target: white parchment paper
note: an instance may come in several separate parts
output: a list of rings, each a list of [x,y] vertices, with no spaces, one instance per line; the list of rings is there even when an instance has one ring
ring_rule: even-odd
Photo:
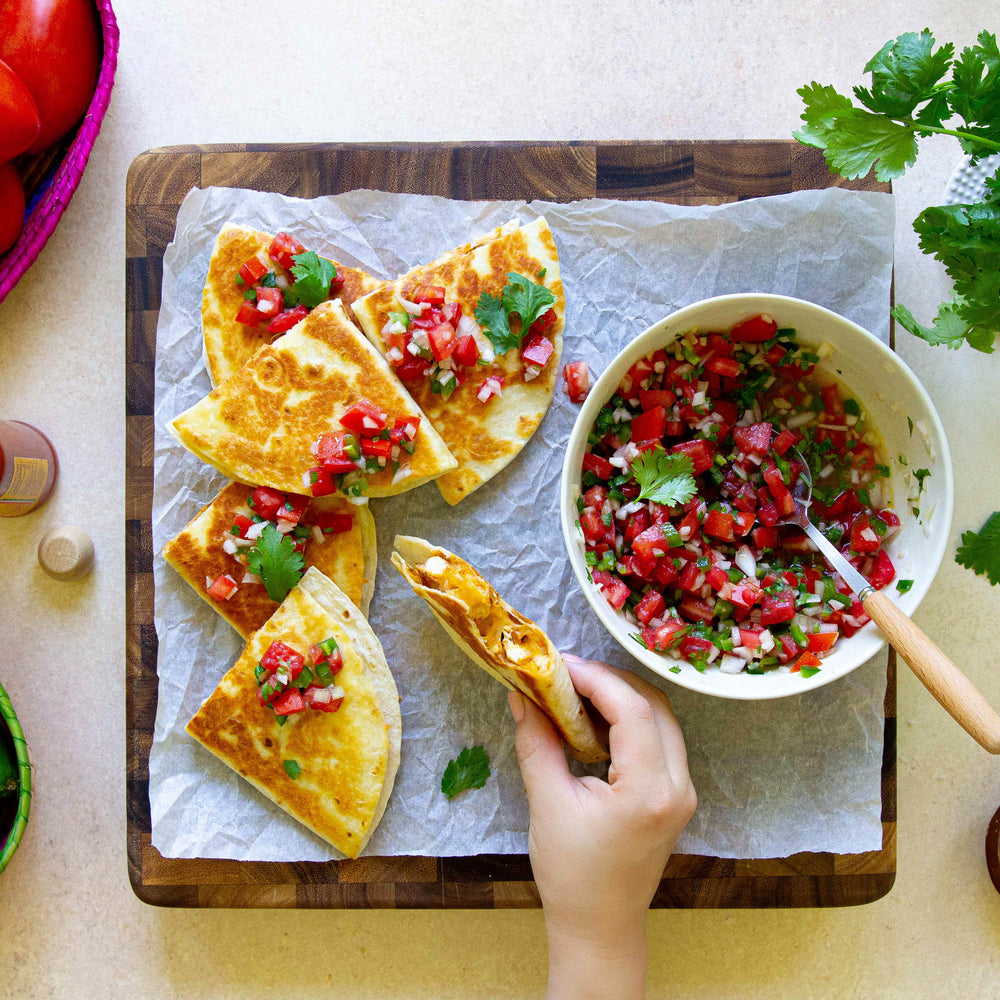
[[[307,201],[252,191],[213,189],[190,191],[179,213],[174,241],[165,254],[156,354],[155,479],[152,517],[159,689],[156,725],[149,763],[153,845],[165,856],[276,860],[327,860],[336,852],[277,808],[185,734],[184,726],[243,649],[239,636],[164,563],[159,550],[224,483],[218,473],[176,444],[164,430],[165,422],[206,394],[211,386],[202,364],[200,299],[214,238],[227,220],[294,232],[308,247],[390,278],[516,216],[524,222],[545,213],[558,245],[567,305],[564,360],[584,359],[597,374],[622,346],[653,322],[682,306],[712,295],[744,291],[784,293],[820,303],[887,340],[894,217],[892,196],[830,188],[718,206],[684,207],[649,202],[483,203],[363,191]],[[629,668],[668,690],[685,733],[699,807],[676,850],[722,857],[779,857],[803,850],[852,853],[881,847],[880,801],[885,653],[837,682],[792,698],[757,703],[720,700],[670,685],[625,655],[591,614],[564,555],[558,517],[558,482],[564,449],[576,412],[559,383],[553,405],[532,440],[510,466],[454,509],[443,502],[434,484],[371,505],[377,527],[379,567],[371,617],[403,699],[402,761],[389,807],[367,850],[369,854],[443,856],[525,852],[528,812],[515,756],[505,690],[463,656],[388,561],[395,533],[415,534],[449,547],[476,565],[510,603],[542,625],[558,647]],[[484,788],[447,801],[438,788],[446,764],[461,748],[478,742],[489,752],[494,773]]]

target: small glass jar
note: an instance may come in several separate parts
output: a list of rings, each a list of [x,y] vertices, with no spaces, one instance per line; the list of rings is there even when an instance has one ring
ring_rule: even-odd
[[[11,517],[29,513],[46,502],[53,488],[58,469],[57,456],[48,438],[33,426],[20,421],[0,420],[0,516]]]

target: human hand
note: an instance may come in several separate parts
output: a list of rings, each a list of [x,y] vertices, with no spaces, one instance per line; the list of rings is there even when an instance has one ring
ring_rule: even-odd
[[[600,995],[600,983],[610,964],[615,965],[616,996],[642,995],[645,971],[645,915],[674,843],[696,808],[696,795],[689,776],[683,737],[665,694],[636,676],[604,664],[564,655],[577,691],[591,702],[609,724],[611,763],[607,782],[593,776],[575,777],[570,773],[564,751],[551,721],[530,701],[514,691],[508,696],[516,724],[516,747],[530,806],[529,855],[544,909],[550,949],[550,995]],[[634,989],[623,988],[628,980]]]

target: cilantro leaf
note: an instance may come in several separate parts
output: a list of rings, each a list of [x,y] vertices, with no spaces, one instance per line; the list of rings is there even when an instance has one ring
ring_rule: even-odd
[[[441,790],[450,800],[464,790],[482,788],[491,774],[489,758],[482,746],[465,747],[456,758],[447,764],[441,783]]]
[[[940,80],[949,70],[954,49],[953,43],[947,43],[934,52],[934,37],[927,28],[920,33],[906,33],[886,43],[864,67],[864,71],[872,74],[872,86],[870,91],[857,87],[854,91],[859,100],[872,111],[897,117],[909,116],[918,105],[935,97]]]
[[[281,602],[302,577],[304,570],[304,559],[301,553],[296,551],[292,539],[280,533],[275,526],[269,523],[264,527],[255,547],[249,550],[247,564],[250,572],[260,576],[270,598],[275,601]]]
[[[334,264],[326,258],[319,257],[313,250],[292,256],[295,263],[290,270],[295,279],[284,291],[284,300],[287,307],[304,305],[311,309],[317,306],[328,298],[331,284],[337,273]]]
[[[494,347],[495,353],[499,356],[520,345],[520,337],[511,333],[508,316],[501,299],[489,293],[484,293],[480,298],[474,311],[475,318]]]
[[[668,454],[660,445],[641,454],[631,465],[631,473],[641,487],[638,499],[648,499],[666,506],[675,506],[688,502],[695,495],[697,488],[693,475],[693,463],[688,455],[678,453]]]
[[[499,297],[489,293],[482,293],[474,311],[474,316],[491,342],[497,355],[501,355],[519,347],[524,336],[534,321],[549,310],[555,302],[555,295],[547,288],[513,271],[507,274],[508,280]],[[520,320],[519,334],[511,331],[510,321],[511,315],[517,315]]]
[[[980,532],[967,531],[962,534],[961,543],[956,552],[956,562],[965,567],[973,570],[976,574],[986,576],[993,586],[1000,584],[1000,510],[991,514]]]
[[[296,780],[302,772],[302,769],[296,760],[292,759],[283,761],[283,766],[285,771],[292,780]]]
[[[521,319],[521,336],[523,337],[534,322],[552,307],[556,300],[553,293],[543,285],[532,281],[528,278],[515,272],[511,272],[507,274],[508,281],[502,292],[502,303],[509,314],[516,313]]]

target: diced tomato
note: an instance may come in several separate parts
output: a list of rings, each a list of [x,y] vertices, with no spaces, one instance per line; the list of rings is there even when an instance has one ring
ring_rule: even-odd
[[[799,672],[804,667],[817,667],[821,666],[821,660],[811,652],[807,652],[801,655],[790,668],[790,672]]]
[[[681,602],[678,609],[682,616],[690,620],[696,620],[706,622],[711,621],[714,613],[711,607],[703,600],[692,597],[686,597]]]
[[[659,407],[668,408],[673,406],[677,399],[676,395],[672,390],[650,389],[638,389],[638,395],[641,409],[643,412]]]
[[[329,467],[319,466],[308,470],[310,482],[311,494],[314,497],[320,497],[329,495],[335,492],[337,488],[333,478],[334,474]]]
[[[262,313],[258,311],[255,305],[249,301],[244,301],[241,305],[235,317],[237,322],[243,325],[254,327],[260,324],[266,318]]]
[[[394,372],[401,380],[411,382],[424,378],[428,368],[428,361],[418,355],[413,355],[405,351],[403,360],[394,365]]]
[[[449,323],[457,330],[462,314],[462,309],[460,304],[456,302],[444,303],[441,308],[442,317],[445,322]]]
[[[445,322],[437,325],[428,331],[428,337],[434,359],[439,362],[450,356],[455,349],[456,343],[455,331],[451,324]]]
[[[619,610],[623,607],[630,594],[630,589],[625,582],[608,574],[602,574],[608,578],[599,582],[600,589],[611,606]],[[596,583],[598,575],[603,575],[594,572],[593,576]]]
[[[678,584],[681,589],[689,593],[699,593],[700,589],[704,582],[704,576],[694,560],[687,563],[680,575]]]
[[[270,333],[284,333],[291,329],[308,316],[310,310],[304,305],[299,305],[292,309],[283,311],[268,325],[267,330]]]
[[[783,633],[777,637],[777,654],[782,663],[786,663],[798,655],[799,649],[790,633]]]
[[[305,690],[303,697],[309,708],[327,713],[336,712],[342,705],[344,697],[331,698],[326,688],[313,686]]]
[[[400,417],[395,420],[393,430],[398,430],[402,432],[404,438],[411,441],[415,439],[419,429],[421,418],[418,414],[413,416]]]
[[[771,442],[772,426],[768,421],[747,426],[733,428],[733,439],[738,448],[745,452],[763,455],[767,452]]]
[[[656,564],[654,570],[651,575],[651,579],[663,587],[673,587],[677,582],[679,575],[672,558],[662,558],[656,560]]]
[[[702,530],[705,534],[724,541],[734,541],[734,526],[735,520],[733,515],[716,509],[712,509],[708,511]]]
[[[765,462],[762,467],[763,477],[770,493],[776,499],[788,491],[788,490],[781,473],[777,466],[769,462]]]
[[[717,592],[729,583],[728,574],[723,570],[717,567],[714,567],[706,571],[705,578],[707,583]]]
[[[737,536],[742,537],[748,534],[755,524],[755,515],[751,512],[739,511],[734,515],[735,523],[735,532]]]
[[[267,264],[256,255],[246,260],[239,270],[239,275],[247,286],[253,286],[267,273],[268,269]]]
[[[251,493],[251,506],[258,515],[266,520],[275,520],[279,509],[286,503],[286,495],[279,491],[266,487],[257,487]]]
[[[715,445],[705,440],[697,439],[676,444],[671,447],[671,452],[687,454],[692,460],[694,474],[698,475],[710,469],[714,463]]]
[[[362,398],[345,412],[339,419],[339,423],[345,428],[358,436],[373,436],[387,427],[387,415],[367,399]]]
[[[827,632],[811,633],[806,636],[809,652],[814,653],[824,652],[832,648],[839,637],[839,633],[835,631]]]
[[[594,485],[588,489],[584,495],[585,506],[591,507],[600,512],[608,496],[606,487],[599,485]]]
[[[844,414],[843,401],[837,384],[829,384],[821,388],[821,393],[826,413],[831,416],[838,417]]]
[[[729,377],[736,377],[743,371],[743,365],[739,362],[732,358],[716,357],[712,357],[705,365],[707,370],[719,375]]]
[[[277,696],[271,704],[276,716],[285,716],[298,713],[305,710],[307,706],[302,694],[297,687],[288,687]]]
[[[683,638],[679,645],[679,652],[684,656],[689,658],[699,656],[704,656],[710,653],[713,646],[712,642],[705,638],[690,635]]]
[[[310,512],[309,522],[319,527],[324,534],[337,534],[349,531],[353,523],[353,518],[351,514],[340,514],[327,511],[322,512]]]
[[[776,525],[780,517],[778,509],[774,502],[770,502],[761,506],[757,513],[758,520],[766,527],[771,528]]]
[[[480,350],[477,342],[474,336],[470,335],[466,335],[457,339],[453,355],[455,360],[460,364],[467,367],[476,364],[480,357]]]
[[[771,549],[778,547],[778,534],[775,528],[767,526],[762,526],[753,530],[752,539],[754,544],[758,550]]]
[[[665,600],[660,592],[652,590],[644,595],[636,606],[635,613],[638,620],[644,625],[648,625],[653,618],[661,618],[666,609]]]
[[[583,511],[580,516],[580,523],[585,538],[589,541],[595,542],[603,540],[606,536],[608,529],[604,524],[601,518],[600,513],[588,508]]]
[[[293,680],[297,678],[304,666],[304,657],[291,647],[279,640],[275,640],[269,646],[260,661],[260,665],[272,675],[280,669],[286,669]]]
[[[877,517],[884,522],[890,530],[898,528],[901,523],[899,518],[891,508],[885,508],[877,512]]]
[[[630,434],[632,442],[657,441],[663,437],[666,427],[666,410],[661,406],[657,406],[635,417],[631,422]]]
[[[796,432],[791,430],[785,429],[780,432],[775,438],[771,446],[773,450],[779,455],[783,456],[787,450],[799,440],[800,435]]]
[[[567,392],[572,403],[582,403],[590,391],[590,382],[589,369],[587,363],[582,361],[577,361],[566,364],[563,369],[563,376]]]
[[[390,439],[379,439],[362,437],[360,443],[362,455],[370,457],[389,459],[391,453],[392,443]]]
[[[667,651],[675,637],[686,634],[690,627],[685,622],[674,619],[670,619],[654,629],[650,628],[643,628],[641,634],[647,648],[657,651]]]
[[[310,501],[308,496],[292,494],[288,494],[285,503],[277,510],[277,518],[278,522],[284,521],[293,524],[297,524],[301,521]]]
[[[761,314],[736,325],[731,330],[729,335],[732,341],[758,343],[771,339],[777,331],[777,324],[769,315]]]
[[[530,336],[522,348],[521,353],[521,358],[524,363],[544,367],[547,362],[554,352],[555,348],[552,341],[540,334],[536,333]]]
[[[870,584],[877,589],[882,589],[895,578],[896,572],[895,568],[889,556],[884,550],[880,549],[878,552],[875,566],[867,578]]]
[[[763,594],[761,602],[761,624],[767,626],[784,622],[791,621],[796,612],[796,593],[791,590],[784,590],[776,594]]]
[[[662,529],[659,525],[653,525],[635,536],[632,542],[633,551],[645,558],[655,558],[659,555],[665,554],[669,547]]]
[[[748,649],[755,650],[759,648],[762,644],[761,635],[763,631],[762,627],[753,626],[739,627],[740,641],[740,645]]]
[[[850,547],[853,552],[864,554],[874,553],[879,550],[881,542],[879,537],[870,526],[868,513],[860,513],[853,521],[850,534]]]
[[[207,589],[208,595],[217,601],[228,600],[237,592],[238,586],[233,578],[227,574],[217,577]]]
[[[245,537],[248,530],[253,523],[252,519],[244,515],[238,514],[234,518],[234,527],[238,528],[240,537]]]
[[[439,306],[443,305],[446,291],[444,287],[435,285],[423,284],[414,290],[412,295],[406,296],[409,300],[418,303],[428,303],[432,305]]]
[[[257,290],[257,310],[264,316],[270,318],[276,317],[283,307],[283,295],[281,289],[275,287],[271,288],[267,287],[259,287]]]
[[[529,328],[529,335],[541,334],[555,325],[558,318],[554,308],[549,308],[535,319]]]
[[[656,567],[656,558],[646,557],[634,552],[622,557],[623,575],[635,577],[644,582],[650,577]]]
[[[737,605],[747,608],[752,607],[760,597],[761,592],[754,581],[752,584],[748,578],[733,586],[732,591],[726,599]]]
[[[285,232],[279,232],[272,241],[268,250],[269,257],[283,267],[290,270],[294,263],[293,257],[305,252],[305,247],[296,239]]]
[[[582,467],[584,471],[592,472],[600,478],[607,480],[617,471],[614,466],[604,458],[588,452],[584,454],[582,462]]]
[[[820,512],[824,518],[828,520],[840,518],[841,516],[856,513],[862,509],[855,493],[851,490],[845,490],[838,495],[831,504],[823,508]]]

